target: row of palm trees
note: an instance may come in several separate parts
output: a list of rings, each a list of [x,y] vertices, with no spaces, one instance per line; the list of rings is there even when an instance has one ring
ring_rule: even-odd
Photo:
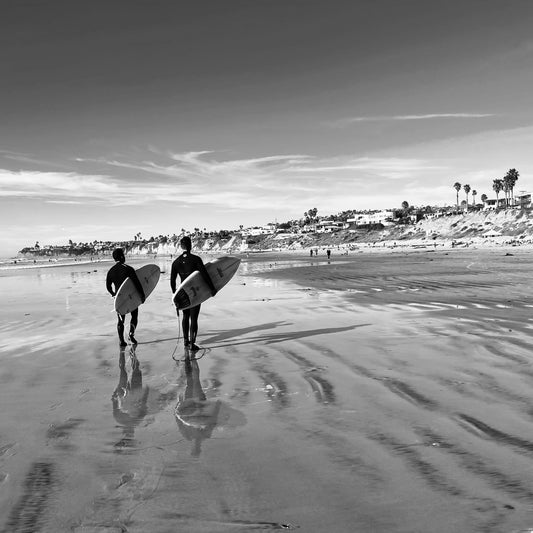
[[[499,195],[503,190],[505,194],[505,207],[512,206],[514,202],[514,188],[519,177],[519,172],[513,168],[507,172],[503,178],[494,178],[492,187],[496,195],[496,205],[499,206]],[[468,211],[468,197],[471,191],[473,199],[473,205],[475,205],[475,199],[478,194],[476,190],[472,190],[469,184],[462,184],[456,181],[453,186],[456,191],[457,207],[459,210],[459,193],[462,188],[466,195],[466,208]],[[481,194],[481,200],[484,204],[488,198],[486,194]]]

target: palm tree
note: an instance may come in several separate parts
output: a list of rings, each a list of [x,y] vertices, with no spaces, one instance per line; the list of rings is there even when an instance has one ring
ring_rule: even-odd
[[[466,196],[466,211],[468,211],[468,196],[470,192],[471,188],[469,184],[465,184],[463,187],[464,192],[465,190]]]
[[[510,185],[509,181],[505,176],[502,180],[503,186],[503,190],[505,194],[505,205],[506,209],[509,206],[510,202]]]
[[[488,198],[486,194],[482,194],[481,196],[481,200],[484,204],[486,202]]]
[[[503,189],[503,181],[500,179],[494,179],[493,182],[493,190],[495,191],[497,199],[496,208],[498,208],[499,204],[499,194]]]
[[[515,169],[513,168],[508,171],[504,177],[504,181],[508,183],[509,190],[514,201],[514,188],[519,177],[519,172]],[[512,205],[514,202],[513,200]]]
[[[459,192],[461,189],[461,184],[458,182],[457,182],[453,185],[454,189],[455,187],[456,193],[457,209],[459,210]]]
[[[472,189],[473,205],[475,208],[475,199],[477,195],[477,191],[474,189],[473,191]]]

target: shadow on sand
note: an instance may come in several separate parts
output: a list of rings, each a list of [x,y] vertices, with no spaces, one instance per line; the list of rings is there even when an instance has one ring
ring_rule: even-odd
[[[341,333],[370,325],[371,324],[359,324],[341,327],[336,327],[285,332],[281,333],[273,333],[255,336],[233,342],[216,344],[217,342],[226,341],[233,339],[237,339],[243,335],[270,328],[267,326],[276,327],[283,325],[290,325],[285,322],[276,322],[278,323],[265,324],[259,327],[253,328],[253,327],[234,330],[229,331],[224,334],[219,334],[205,340],[207,344],[215,343],[215,347],[237,346],[241,345],[262,343],[267,344],[271,344],[322,335]]]

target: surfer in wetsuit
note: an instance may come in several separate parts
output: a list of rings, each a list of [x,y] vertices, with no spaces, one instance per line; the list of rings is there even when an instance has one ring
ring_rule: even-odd
[[[125,264],[125,255],[122,248],[118,248],[113,251],[112,257],[116,262],[114,266],[108,271],[106,281],[106,287],[109,293],[114,297],[119,288],[128,277],[131,278],[140,295],[143,304],[145,300],[144,291],[135,271],[131,266]],[[129,339],[132,344],[137,344],[134,334],[138,323],[138,308],[131,312],[129,336]],[[117,329],[121,347],[127,346],[124,337],[125,315],[121,315],[117,313],[118,320],[117,325]]]
[[[191,253],[192,243],[190,237],[186,236],[180,240],[180,246],[184,250],[182,254],[175,259],[172,264],[170,282],[173,295],[176,290],[176,281],[178,273],[182,282],[191,274],[196,271],[200,272],[211,290],[213,297],[217,292],[207,271],[200,257]],[[196,306],[183,311],[182,325],[184,338],[184,346],[194,351],[200,350],[195,343],[198,331],[198,319],[201,305]],[[177,308],[178,318],[180,312]]]

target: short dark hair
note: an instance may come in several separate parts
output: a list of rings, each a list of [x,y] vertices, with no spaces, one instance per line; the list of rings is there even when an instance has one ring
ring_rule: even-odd
[[[184,246],[188,252],[189,251],[190,251],[192,247],[192,242],[190,237],[188,236],[183,236],[180,241],[180,245]]]
[[[124,255],[124,250],[121,248],[117,248],[113,251],[112,256],[115,261],[119,261]]]

